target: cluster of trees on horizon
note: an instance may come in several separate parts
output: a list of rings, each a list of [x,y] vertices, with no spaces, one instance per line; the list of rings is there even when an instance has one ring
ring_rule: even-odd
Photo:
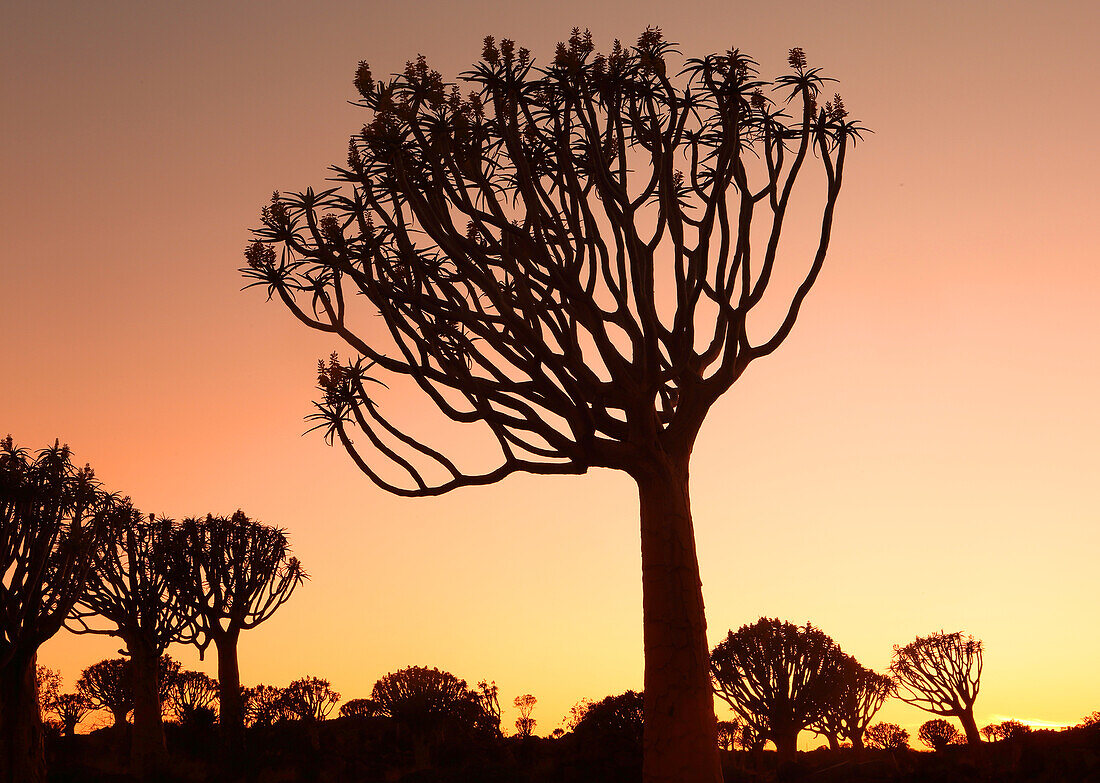
[[[250,520],[244,513],[173,521],[139,513],[126,498],[104,492],[89,467],[74,467],[68,447],[56,444],[33,455],[7,438],[0,442],[0,518],[3,534],[0,567],[7,576],[0,616],[0,706],[6,779],[36,780],[25,773],[44,774],[42,714],[54,716],[46,727],[69,737],[93,708],[110,713],[114,729],[130,735],[130,766],[139,778],[154,779],[166,769],[165,715],[184,726],[216,726],[226,749],[241,749],[246,728],[297,720],[311,724],[327,719],[341,699],[327,680],[307,675],[282,688],[266,685],[242,688],[235,654],[239,633],[268,619],[306,577],[282,530]],[[961,633],[933,633],[896,648],[888,675],[868,670],[811,623],[801,626],[766,617],[730,633],[709,655],[713,691],[735,712],[736,719],[719,723],[717,748],[759,751],[771,740],[783,760],[793,760],[800,731],[807,730],[827,738],[830,747],[899,749],[908,745],[908,732],[892,724],[870,722],[891,695],[934,714],[959,719],[963,734],[940,717],[923,724],[918,737],[931,748],[1012,737],[1028,728],[1012,721],[978,730],[973,711],[982,669],[982,643]],[[354,698],[341,705],[341,718],[388,718],[411,733],[415,768],[429,766],[432,738],[454,733],[503,738],[496,683],[481,681],[474,688],[448,671],[410,666],[379,678],[368,698]],[[103,660],[84,669],[73,692],[60,693],[60,675],[36,663],[37,646],[63,627],[76,633],[111,634],[126,643],[125,657]],[[582,699],[564,720],[568,729],[601,724],[642,742],[645,710],[643,694],[632,691],[597,702]],[[165,651],[173,643],[217,647],[219,679],[183,669]],[[516,696],[516,737],[533,737],[535,695]],[[16,752],[28,753],[33,767],[21,769]]]

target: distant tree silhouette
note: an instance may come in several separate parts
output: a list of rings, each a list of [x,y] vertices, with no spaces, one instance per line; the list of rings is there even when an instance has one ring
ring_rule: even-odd
[[[324,720],[339,701],[341,695],[332,689],[329,681],[316,677],[308,676],[292,682],[283,692],[287,711],[297,719],[307,721],[317,721]]]
[[[74,736],[77,726],[93,707],[89,700],[82,694],[77,692],[61,694],[52,705],[51,710],[59,719],[63,736]]]
[[[46,777],[42,722],[37,693],[36,670],[37,652],[41,644],[53,636],[84,589],[93,554],[109,536],[116,512],[117,498],[102,491],[90,467],[74,467],[69,448],[56,443],[32,456],[9,437],[0,440],[0,783],[41,783]]]
[[[38,663],[35,668],[35,676],[38,698],[39,710],[43,713],[51,711],[60,695],[62,684],[62,678],[60,673]]]
[[[886,699],[893,692],[894,684],[892,678],[877,673],[862,666],[854,657],[840,653],[837,662],[839,669],[839,683],[836,693],[827,704],[826,710],[819,719],[808,726],[811,730],[826,737],[832,749],[839,749],[841,739],[850,741],[854,749],[864,748],[863,736],[866,728]]]
[[[721,750],[730,751],[735,750],[740,743],[743,724],[742,720],[736,719],[730,720],[724,720],[718,721],[718,745]]]
[[[285,690],[277,687],[260,684],[252,688],[247,689],[242,692],[242,703],[245,709],[245,721],[251,726],[269,726],[291,717],[287,704]]]
[[[415,768],[424,769],[431,765],[431,745],[454,735],[469,735],[494,728],[492,717],[487,714],[477,693],[469,689],[465,681],[448,672],[433,668],[413,666],[385,675],[376,682],[372,691],[371,700],[378,704],[382,714],[392,718],[402,729],[407,730],[412,741]]]
[[[171,684],[167,701],[177,721],[183,724],[190,724],[199,710],[210,710],[218,698],[218,683],[206,674],[198,671],[180,671]]]
[[[1019,721],[1010,719],[1002,722],[988,725],[982,728],[980,732],[988,741],[993,742],[1007,740],[1016,738],[1024,734],[1030,733],[1031,727]]]
[[[527,738],[532,736],[536,721],[530,717],[533,710],[537,702],[537,698],[530,694],[525,694],[514,698],[514,705],[520,714],[515,723],[518,735],[523,738]]]
[[[711,655],[711,668],[716,691],[746,723],[762,736],[773,741],[782,760],[792,760],[797,750],[797,738],[800,731],[821,720],[837,698],[842,682],[841,664],[842,654],[833,640],[811,624],[800,626],[770,618],[762,618],[755,623],[730,632],[725,640],[716,646]]]
[[[342,717],[355,718],[367,718],[376,717],[382,714],[380,706],[371,699],[360,698],[347,701],[340,707],[339,714]]]
[[[1083,717],[1080,726],[1083,727],[1087,727],[1100,726],[1100,711],[1095,711],[1090,714]]]
[[[645,707],[644,695],[631,689],[622,694],[609,696],[599,701],[589,703],[574,728],[574,732],[580,736],[589,735],[598,739],[601,744],[606,744],[610,741],[619,740],[642,748]]]
[[[693,444],[707,412],[754,360],[772,353],[787,337],[824,262],[848,148],[860,135],[838,96],[819,108],[822,77],[799,48],[790,51],[791,72],[771,82],[758,78],[755,62],[738,50],[665,64],[677,50],[651,27],[631,46],[596,55],[590,34],[576,30],[543,69],[511,41],[486,37],[482,61],[461,77],[474,88],[465,98],[421,58],[392,80],[377,83],[364,62],[354,78],[369,116],[363,131],[352,138],[346,167],[334,167],[335,178],[351,187],[274,197],[246,254],[245,275],[281,300],[303,324],[344,340],[361,358],[321,366],[317,419],[374,483],[401,496],[424,496],[497,481],[511,473],[580,474],[595,466],[623,470],[636,479],[641,500],[646,714],[645,781],[720,781],[713,700],[708,683],[705,620],[688,494],[688,465]],[[751,340],[747,316],[765,299],[794,185],[807,163],[820,161],[825,185],[819,239],[793,296],[780,304],[777,330]],[[388,419],[373,395],[370,372],[409,379],[453,422],[479,426],[500,453],[492,466],[466,468]],[[381,323],[376,330],[349,314],[358,296]],[[767,238],[750,253],[752,234]],[[763,91],[781,91],[776,104]]]
[[[84,669],[77,683],[78,691],[96,708],[106,710],[111,714],[114,726],[120,729],[126,724],[128,715],[133,708],[134,695],[130,680],[130,669],[129,660],[124,657],[103,660]]]
[[[243,740],[244,717],[237,650],[241,631],[253,628],[270,618],[306,576],[297,558],[291,556],[285,531],[249,519],[244,513],[238,511],[230,517],[188,518],[180,524],[169,573],[182,602],[188,605],[194,616],[191,638],[202,654],[212,641],[217,651],[219,690],[219,724],[228,747],[239,747]]]
[[[962,735],[948,720],[937,718],[928,721],[921,725],[918,732],[918,738],[928,747],[940,753],[950,745],[957,744]]]
[[[958,718],[963,727],[968,744],[972,746],[980,744],[981,738],[973,713],[974,703],[978,694],[982,667],[982,643],[971,636],[963,636],[962,632],[946,633],[941,632],[918,638],[906,646],[894,646],[894,655],[890,670],[899,687],[898,698],[905,702],[937,715]]]
[[[875,749],[893,751],[909,749],[909,732],[897,725],[892,723],[881,722],[869,726],[865,733],[865,740],[870,747]]]
[[[168,572],[172,547],[177,545],[176,527],[170,519],[146,516],[126,503],[122,520],[109,544],[97,551],[86,590],[70,613],[66,627],[75,632],[112,635],[123,639],[132,665],[131,680],[134,695],[131,770],[140,779],[162,778],[167,771],[168,755],[162,719],[161,695],[171,684],[159,682],[160,660],[168,646],[181,640],[184,629],[193,621],[193,609],[181,602],[179,593],[171,587]]]
[[[481,680],[473,691],[473,695],[491,732],[498,736],[501,735],[500,723],[501,719],[501,712],[498,689],[495,682]]]
[[[567,729],[571,731],[575,729],[583,717],[593,705],[594,703],[591,699],[584,697],[573,705],[563,719],[563,722]]]

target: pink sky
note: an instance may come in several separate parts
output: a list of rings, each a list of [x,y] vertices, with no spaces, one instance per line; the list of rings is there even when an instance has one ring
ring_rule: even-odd
[[[1067,724],[1100,707],[1095,665],[1100,638],[1099,355],[1096,126],[1094,37],[1100,18],[1095,2],[822,3],[795,1],[780,5],[559,2],[535,12],[525,3],[201,2],[182,4],[41,2],[8,9],[2,39],[0,322],[0,431],[33,448],[59,438],[143,509],[178,517],[237,510],[286,528],[312,579],[269,623],[241,638],[241,680],[282,685],[307,673],[325,677],[347,698],[366,696],[377,677],[405,665],[438,666],[470,680],[495,679],[504,701],[533,692],[538,734],[553,729],[573,702],[641,686],[641,612],[636,493],[627,477],[598,471],[580,478],[521,477],[427,501],[385,496],[306,428],[317,358],[338,347],[306,331],[255,291],[241,294],[241,251],[270,191],[318,186],[365,117],[353,106],[352,75],[361,58],[383,75],[421,52],[449,78],[474,62],[485,34],[514,38],[545,62],[573,24],[590,27],[600,49],[656,23],[691,56],[740,46],[775,75],[794,45],[835,78],[850,110],[876,132],[850,159],[827,267],[786,346],[753,367],[713,412],[695,449],[692,491],[711,641],[764,614],[818,625],[865,664],[883,670],[894,645],[940,628],[973,632],[987,647],[978,724],[1009,716]],[[41,662],[62,671],[70,688],[81,669],[118,649],[117,640],[61,634],[42,647]],[[913,729],[930,716],[893,701],[879,715]],[[177,646],[171,654],[198,667],[192,651]]]

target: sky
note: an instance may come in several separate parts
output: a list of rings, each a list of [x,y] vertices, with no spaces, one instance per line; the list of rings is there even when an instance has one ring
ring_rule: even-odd
[[[367,59],[376,75],[399,71],[420,52],[450,79],[477,60],[485,34],[513,38],[545,63],[573,25],[590,28],[600,50],[656,24],[690,56],[740,47],[776,76],[795,45],[837,82],[849,110],[875,132],[849,158],[827,264],[788,342],[748,371],[712,411],[693,452],[691,494],[711,643],[764,615],[818,626],[867,666],[884,671],[894,646],[940,629],[970,632],[986,644],[978,725],[1007,718],[1066,725],[1099,708],[1100,482],[1100,312],[1093,303],[1100,280],[1095,32],[1100,12],[1095,2],[788,2],[780,4],[609,2],[287,2],[42,2],[7,5],[0,31],[0,367],[0,429],[28,448],[66,441],[111,490],[128,494],[141,509],[177,517],[236,511],[284,528],[311,578],[269,622],[241,636],[241,681],[281,685],[306,674],[328,678],[345,699],[365,697],[379,676],[409,665],[437,666],[470,681],[495,680],[505,705],[524,692],[536,695],[536,733],[549,733],[576,701],[642,687],[641,598],[637,490],[625,475],[599,470],[580,477],[518,477],[428,500],[385,495],[307,427],[318,359],[341,346],[309,332],[257,290],[242,292],[242,251],[271,191],[319,186],[366,116],[351,104],[356,63]],[[72,687],[82,668],[117,652],[119,640],[62,633],[44,644],[39,657]],[[930,715],[893,700],[878,715],[914,730]],[[213,675],[216,663],[178,645],[169,654]],[[812,226],[788,225],[795,247]]]

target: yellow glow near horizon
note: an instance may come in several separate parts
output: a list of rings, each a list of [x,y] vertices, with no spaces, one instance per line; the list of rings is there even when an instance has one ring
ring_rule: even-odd
[[[241,636],[241,679],[280,685],[307,674],[327,677],[346,698],[366,696],[377,677],[406,665],[438,666],[470,681],[496,680],[510,726],[515,695],[534,693],[538,735],[554,729],[574,702],[642,686],[641,603],[636,490],[625,477],[604,471],[566,478],[515,476],[497,485],[413,502],[383,494],[315,435],[304,437],[317,359],[342,346],[309,333],[256,291],[241,293],[241,251],[270,191],[319,186],[364,116],[348,104],[359,59],[387,74],[421,51],[449,78],[474,62],[486,33],[513,37],[544,61],[573,24],[590,27],[601,50],[655,22],[689,55],[741,47],[776,74],[794,45],[835,78],[850,110],[876,132],[850,158],[828,262],[787,344],[748,372],[714,410],[695,446],[692,498],[711,642],[763,615],[818,625],[867,666],[883,671],[895,645],[939,629],[971,632],[986,644],[978,725],[1015,713],[1060,726],[1100,708],[1098,607],[1100,375],[1095,131],[1100,105],[1092,101],[1097,4],[837,3],[736,4],[578,3],[420,3],[412,20],[400,5],[354,2],[229,4],[203,0],[185,4],[20,3],[6,12],[2,67],[2,234],[0,432],[33,449],[61,437],[112,489],[131,495],[140,508],[175,517],[236,510],[285,528],[312,578],[268,623]],[[82,668],[119,650],[118,640],[62,633],[42,646],[41,663],[62,670],[69,688]],[[930,716],[892,699],[878,717],[914,730]],[[214,661],[173,646],[184,665],[214,674]],[[790,224],[784,246],[798,249],[811,227]]]

